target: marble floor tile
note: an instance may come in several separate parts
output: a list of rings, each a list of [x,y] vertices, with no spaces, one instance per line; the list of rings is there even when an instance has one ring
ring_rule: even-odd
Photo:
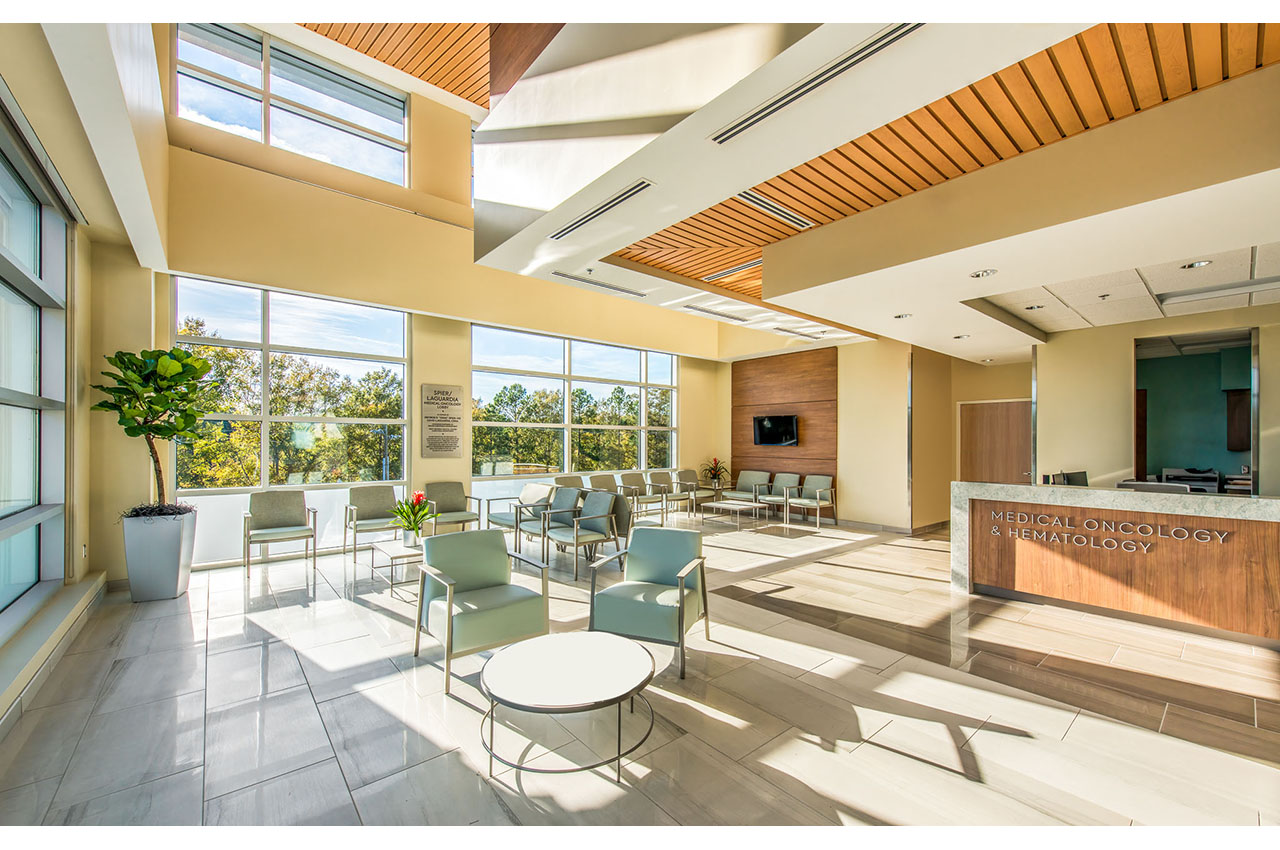
[[[207,613],[210,619],[246,614],[277,608],[276,599],[269,591],[254,595],[246,589],[238,589],[214,590],[210,592]]]
[[[321,702],[361,690],[401,679],[399,671],[388,657],[388,651],[369,636],[365,635],[348,640],[298,649],[298,655],[316,701]]]
[[[210,799],[333,757],[334,753],[309,689],[303,686],[212,709],[208,712],[205,742],[205,798]]]
[[[117,656],[125,658],[172,650],[196,647],[205,642],[207,618],[204,610],[146,618],[136,617],[129,627]]]
[[[207,661],[207,708],[211,709],[306,684],[306,680],[295,652],[284,642],[273,642],[210,655]]]
[[[1183,660],[1274,680],[1280,680],[1280,654],[1272,653],[1268,656],[1250,654],[1246,655],[1236,652],[1188,641],[1181,656]]]
[[[615,757],[618,751],[618,723],[621,716],[621,742],[624,751],[637,744],[650,727],[649,712],[639,699],[634,704],[634,711],[628,702],[621,704],[621,715],[616,706],[569,714],[550,715],[576,739],[585,744],[601,759]],[[642,744],[623,759],[624,765],[684,735],[685,731],[660,715],[654,710],[652,729]]]
[[[204,697],[201,691],[91,717],[75,750],[53,803],[53,808],[62,808],[194,768],[201,764],[204,750]]]
[[[104,714],[125,708],[202,690],[205,684],[205,654],[203,646],[117,659],[109,671],[94,713]]]
[[[123,641],[134,614],[132,603],[104,605],[99,605],[90,615],[84,626],[68,648],[66,654],[72,654],[91,651],[118,650]]]
[[[430,711],[427,701],[416,692],[407,680],[399,676],[385,684],[320,703],[319,710],[348,786],[353,790],[456,748],[451,735]]]
[[[360,818],[335,760],[329,759],[210,800],[204,805],[205,824],[212,826],[338,826],[360,825]]]
[[[282,623],[288,634],[290,643],[297,651],[361,637],[368,636],[368,627],[363,619],[355,614],[347,600],[338,599],[305,605],[293,605],[282,609]]]
[[[0,742],[0,792],[61,775],[67,767],[93,707],[93,700],[83,700],[24,712],[14,727]]]
[[[96,652],[65,654],[54,667],[48,678],[41,686],[26,706],[27,710],[88,699],[96,699],[111,667],[116,650],[107,649]]]
[[[135,619],[142,620],[172,616],[182,614],[188,614],[198,611],[207,611],[208,603],[208,593],[207,588],[190,590],[177,598],[171,599],[147,601],[136,604]]]
[[[482,769],[471,763],[462,751],[451,751],[352,791],[352,795],[365,825],[392,826],[442,826],[485,825],[500,826],[515,825],[515,820],[482,774]]]
[[[1160,731],[1168,735],[1234,754],[1280,769],[1280,732],[1271,731],[1175,705],[1169,705]]]
[[[444,679],[443,646],[423,634],[419,655],[413,656],[411,641],[405,645],[387,648],[390,660],[421,696],[443,693]],[[454,677],[478,676],[486,660],[493,653],[485,652],[454,658],[451,665],[451,672]]]
[[[1280,677],[1229,669],[1214,662],[1205,664],[1148,653],[1123,646],[1116,654],[1113,663],[1117,666],[1174,681],[1267,700],[1280,701]]]
[[[97,798],[50,810],[43,822],[47,825],[112,826],[199,826],[202,821],[202,801],[203,779],[201,768],[195,768],[128,788]]]
[[[36,826],[41,824],[60,781],[60,776],[48,779],[0,792],[0,826]]]
[[[797,677],[831,659],[832,653],[811,646],[803,637],[796,639],[776,635],[768,630],[759,631],[713,622],[711,640],[716,644],[733,651],[754,657],[755,662],[763,664],[788,676]]]
[[[1257,699],[1255,707],[1255,721],[1258,728],[1280,733],[1280,703],[1271,702]]]
[[[271,608],[243,614],[233,614],[209,620],[207,627],[207,644],[209,654],[255,646],[260,646],[273,642],[287,639],[289,635],[286,627],[284,614],[277,609]]]
[[[902,658],[904,654],[875,644],[828,629],[823,629],[795,621],[780,624],[764,631],[768,635],[827,654],[831,659],[823,664],[837,661],[850,668],[880,670],[885,668]]]
[[[636,761],[624,763],[623,770],[630,782],[682,825],[775,826],[830,825],[834,822],[693,736],[684,736],[650,752]]]
[[[735,694],[718,687],[712,682],[694,678],[652,684],[644,691],[659,717],[716,748],[733,760],[740,758],[789,728],[788,723]]]

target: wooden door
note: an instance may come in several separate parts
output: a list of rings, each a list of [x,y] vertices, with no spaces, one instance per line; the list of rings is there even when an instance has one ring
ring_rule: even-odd
[[[976,482],[1034,484],[1031,474],[1031,403],[1027,401],[960,403],[960,480]]]

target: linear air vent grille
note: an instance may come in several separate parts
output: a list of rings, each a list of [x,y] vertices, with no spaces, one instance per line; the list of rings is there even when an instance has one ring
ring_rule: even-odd
[[[648,297],[646,293],[624,287],[556,270],[552,272],[552,275],[585,285],[609,291],[616,294],[620,294],[638,298]]]
[[[548,238],[558,240],[567,236],[650,187],[653,183],[644,179],[640,179],[602,203],[582,214],[560,229],[551,234]]]
[[[819,340],[823,339],[823,336],[819,334],[815,334],[777,326],[775,326],[772,330],[812,340]]]
[[[713,309],[695,305],[685,305],[684,309],[720,319],[741,323],[749,322],[748,318]]]
[[[834,79],[851,68],[923,26],[925,24],[897,24],[869,42],[861,46],[766,102],[710,137],[718,144],[724,144],[749,129],[786,107]]]
[[[762,265],[763,259],[757,259],[715,273],[702,278],[703,282],[713,282]]]
[[[815,223],[803,217],[782,205],[752,190],[747,190],[739,193],[736,197],[745,203],[799,230],[803,230],[815,226]]]

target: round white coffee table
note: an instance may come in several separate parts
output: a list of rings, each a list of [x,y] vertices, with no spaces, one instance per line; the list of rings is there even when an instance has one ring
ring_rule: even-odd
[[[543,635],[508,646],[494,654],[481,669],[481,688],[490,700],[490,708],[482,719],[481,742],[490,757],[489,772],[492,777],[494,759],[517,770],[541,773],[568,773],[589,770],[617,761],[617,778],[620,782],[621,758],[633,752],[648,739],[654,724],[653,708],[641,692],[654,677],[655,662],[648,650],[636,641],[606,632],[588,631]],[[618,721],[617,755],[593,764],[565,769],[533,768],[510,761],[494,752],[494,723],[498,705],[528,712],[555,714],[585,712],[616,705]],[[624,752],[622,748],[622,703],[630,699],[632,712],[637,696],[649,711],[649,725],[641,739]],[[484,736],[484,720],[488,720],[488,741]]]

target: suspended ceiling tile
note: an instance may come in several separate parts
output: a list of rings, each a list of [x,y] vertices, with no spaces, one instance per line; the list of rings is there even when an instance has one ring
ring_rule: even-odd
[[[1156,294],[1160,294],[1224,285],[1250,279],[1251,251],[1248,247],[1231,251],[1191,257],[1168,263],[1145,267],[1138,269]],[[1183,265],[1202,260],[1212,261],[1210,265],[1198,268],[1184,269]]]
[[[1020,290],[987,296],[988,301],[1007,310],[1016,310],[1028,305],[1041,304],[1048,306],[1058,304],[1057,300],[1044,287],[1036,287],[1028,289]]]
[[[1164,310],[1167,316],[1176,316],[1193,314],[1246,307],[1249,303],[1249,294],[1244,294],[1225,296],[1178,304],[1164,305]]]
[[[1110,299],[1089,304],[1082,304],[1076,308],[1079,314],[1095,326],[1115,324],[1161,318],[1162,314],[1154,299],[1144,290],[1141,296],[1132,298]]]
[[[1107,294],[1107,300],[1117,300],[1137,297],[1148,294],[1146,287],[1135,269],[1127,269],[1118,272],[1049,285],[1047,289],[1070,306],[1091,305],[1099,300],[1099,296]]]
[[[1280,275],[1280,242],[1257,246],[1254,278],[1260,278]]]
[[[1280,288],[1253,293],[1251,303],[1255,306],[1280,303]]]

